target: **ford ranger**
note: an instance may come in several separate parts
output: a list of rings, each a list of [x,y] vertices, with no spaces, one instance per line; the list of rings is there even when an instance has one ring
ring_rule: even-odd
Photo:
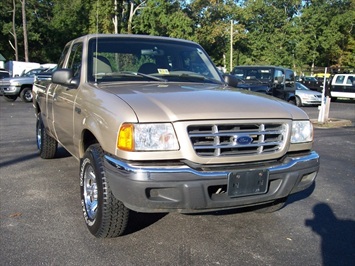
[[[45,159],[54,158],[59,144],[79,161],[81,201],[84,219],[89,230],[95,237],[115,237],[121,235],[130,224],[129,218],[133,211],[142,212],[171,212],[192,213],[258,206],[258,211],[269,212],[278,210],[284,205],[289,195],[307,189],[314,183],[319,167],[319,155],[312,150],[313,138],[313,127],[306,113],[295,106],[274,97],[228,86],[225,82],[234,80],[222,77],[202,47],[194,42],[172,38],[134,35],[114,35],[92,34],[70,41],[64,48],[57,68],[50,77],[36,79],[33,90],[33,103],[37,120],[36,133],[39,156]]]

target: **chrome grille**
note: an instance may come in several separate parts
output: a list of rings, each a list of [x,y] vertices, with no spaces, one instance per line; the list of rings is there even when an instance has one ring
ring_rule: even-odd
[[[198,125],[192,125],[188,126],[188,134],[194,149],[197,155],[205,157],[212,156],[216,157],[225,156],[238,156],[247,155],[268,154],[278,152],[283,148],[287,138],[287,123],[262,123],[254,124],[220,124]],[[238,141],[243,138],[248,140],[247,143],[242,144]]]

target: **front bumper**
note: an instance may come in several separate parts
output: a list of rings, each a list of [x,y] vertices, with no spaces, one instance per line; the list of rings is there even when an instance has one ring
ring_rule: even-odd
[[[139,166],[122,161],[105,154],[105,162],[106,176],[115,197],[124,203],[126,207],[139,212],[169,212],[178,211],[184,213],[189,213],[246,207],[271,202],[275,200],[306,189],[313,184],[319,169],[319,155],[314,151],[301,155],[287,155],[279,162],[250,167],[247,164],[233,167],[227,166],[228,170],[196,170],[186,165],[180,166]],[[237,171],[259,170],[260,169],[269,170],[269,178],[266,194],[230,198],[226,192],[229,173]]]
[[[1,95],[19,95],[21,88],[20,86],[15,86],[11,85],[5,86],[7,85],[4,85],[0,86]]]

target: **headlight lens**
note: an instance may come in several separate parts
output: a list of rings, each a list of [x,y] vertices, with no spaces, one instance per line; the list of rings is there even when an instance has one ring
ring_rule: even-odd
[[[313,127],[310,121],[293,121],[292,126],[292,132],[291,139],[291,143],[296,143],[311,142],[313,139]]]
[[[172,124],[168,123],[162,123],[160,124],[124,124],[121,126],[118,138],[118,148],[121,149],[131,151],[163,151],[178,150],[179,148],[178,142]]]

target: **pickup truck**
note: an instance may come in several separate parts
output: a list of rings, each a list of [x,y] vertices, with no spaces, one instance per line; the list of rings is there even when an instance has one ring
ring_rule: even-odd
[[[4,78],[5,79],[0,80],[0,94],[4,96],[5,100],[11,102],[15,101],[19,96],[22,101],[29,103],[32,102],[32,89],[35,75],[47,70],[48,69],[39,68],[37,69],[32,69],[25,73],[21,76]]]
[[[288,102],[293,104],[298,105],[296,94],[295,78],[294,71],[280,66],[258,65],[244,65],[234,67],[231,74],[238,79],[237,85],[233,87],[235,87],[261,93],[265,93],[281,99]]]
[[[223,78],[205,51],[199,44],[185,40],[163,37],[132,35],[93,34],[80,37],[69,42],[64,48],[57,68],[50,78],[36,79],[33,90],[33,103],[37,120],[36,132],[39,155],[45,159],[54,158],[59,144],[79,161],[79,178],[83,216],[90,233],[97,237],[114,237],[122,235],[132,222],[129,218],[133,211],[146,213],[169,212],[194,213],[256,206],[258,212],[273,212],[284,206],[289,195],[307,189],[313,185],[319,168],[319,155],[312,150],[313,138],[313,128],[309,118],[304,111],[293,105],[270,96],[230,87],[225,82],[234,82],[231,77]]]

